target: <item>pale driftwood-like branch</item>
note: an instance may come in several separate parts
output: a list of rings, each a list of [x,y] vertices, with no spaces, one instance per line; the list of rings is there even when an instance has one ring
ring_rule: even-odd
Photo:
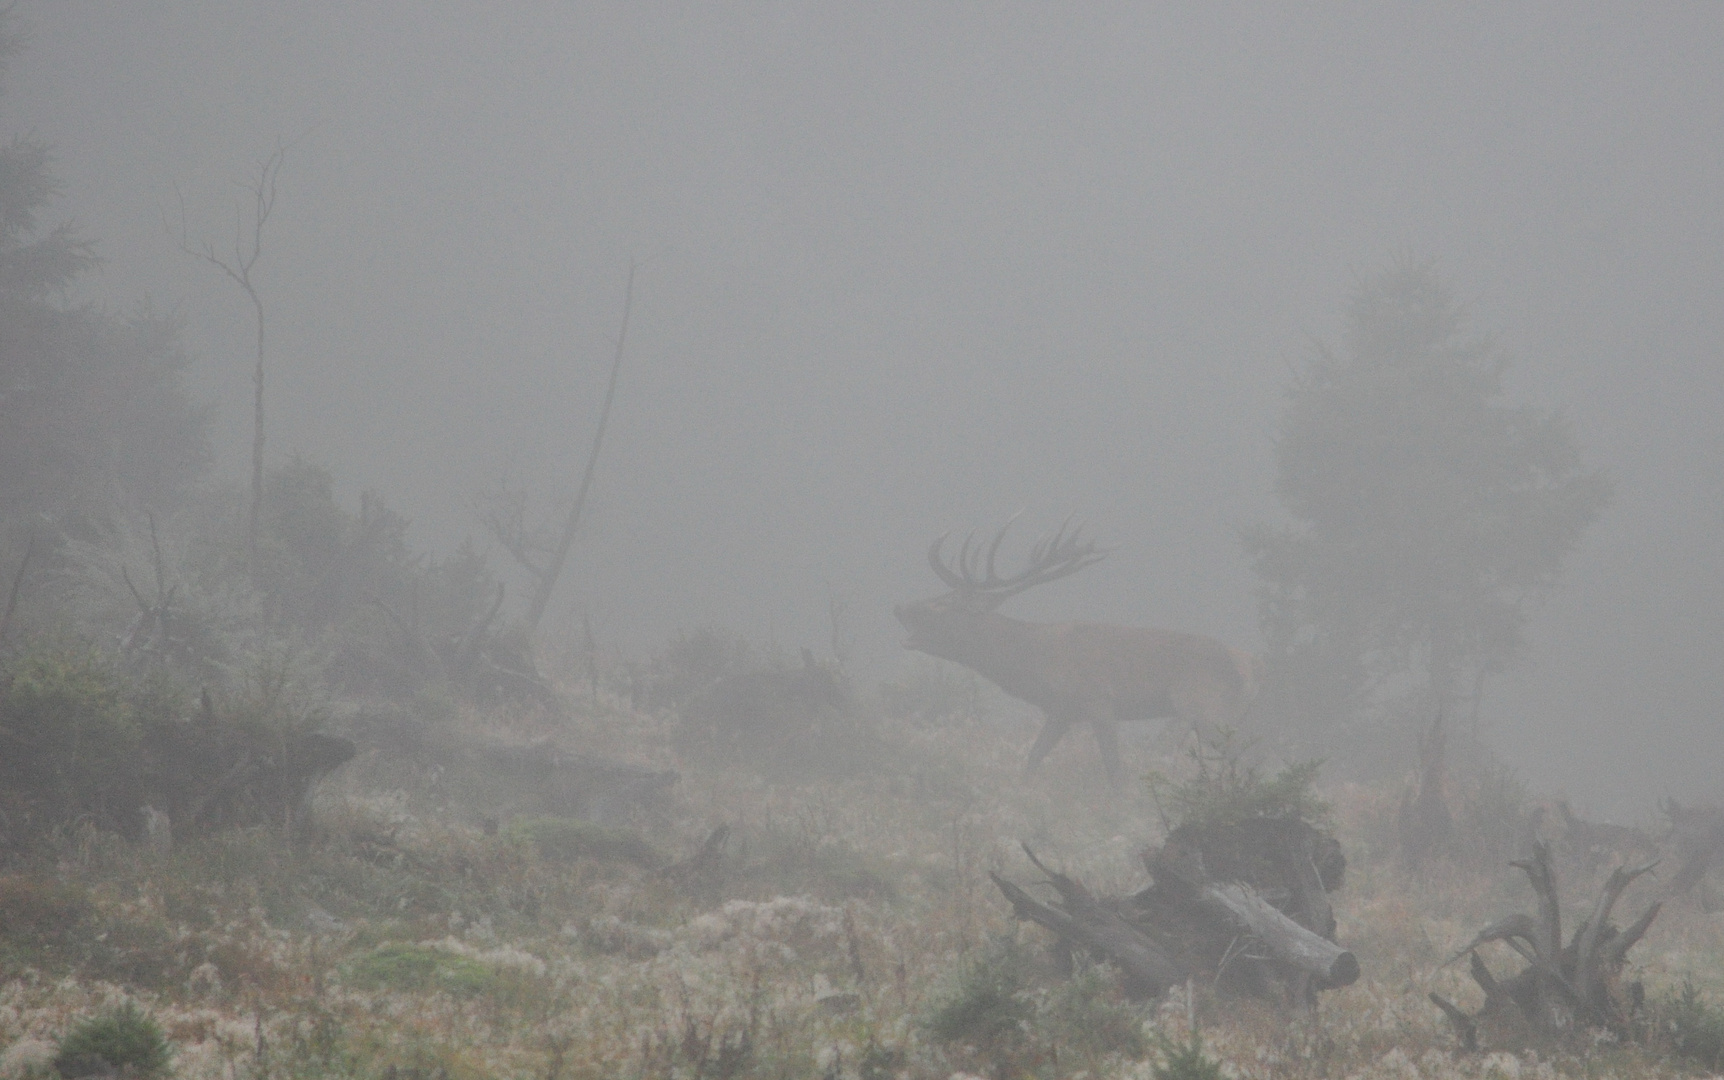
[[[1530,859],[1512,861],[1510,865],[1522,869],[1526,874],[1538,900],[1539,909],[1533,943],[1536,953],[1547,963],[1554,960],[1561,948],[1561,923],[1560,910],[1553,873],[1551,869],[1548,845],[1541,841],[1534,844],[1534,856]]]
[[[1475,938],[1449,958],[1443,966],[1453,963],[1462,957],[1474,953],[1479,946],[1492,941],[1504,941],[1513,945],[1518,938],[1529,944],[1535,943],[1538,929],[1533,917],[1525,913],[1515,913],[1497,920],[1480,932]]]
[[[1327,989],[1346,986],[1359,979],[1360,968],[1355,954],[1316,934],[1272,906],[1255,890],[1240,882],[1207,886],[1200,892],[1206,902],[1222,909],[1245,930],[1262,942],[1277,959],[1307,974],[1317,977]]]
[[[1577,957],[1591,957],[1596,954],[1601,934],[1605,929],[1612,909],[1624,890],[1636,879],[1653,869],[1657,861],[1652,861],[1632,870],[1619,867],[1613,871],[1597,900],[1592,914],[1577,935]],[[1577,970],[1577,989],[1582,1000],[1590,1000],[1598,974],[1593,964],[1580,964]]]

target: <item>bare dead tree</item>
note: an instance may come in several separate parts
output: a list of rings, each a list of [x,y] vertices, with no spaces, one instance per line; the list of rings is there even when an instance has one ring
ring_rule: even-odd
[[[1557,886],[1547,844],[1536,843],[1531,858],[1511,863],[1525,872],[1538,901],[1538,914],[1515,913],[1494,921],[1448,961],[1469,957],[1470,974],[1486,996],[1483,1006],[1471,1015],[1434,991],[1428,995],[1451,1022],[1464,1049],[1479,1049],[1480,1022],[1517,1016],[1535,1037],[1565,1037],[1586,1029],[1602,1029],[1623,1038],[1629,1037],[1644,994],[1638,983],[1629,984],[1626,996],[1617,987],[1628,951],[1639,942],[1661,910],[1662,901],[1652,901],[1628,927],[1619,929],[1609,921],[1612,909],[1630,884],[1653,868],[1654,862],[1614,870],[1585,918],[1564,946]],[[1489,971],[1477,950],[1488,942],[1505,942],[1528,963],[1518,975],[1499,980]]]
[[[533,580],[526,621],[529,632],[538,629],[573,544],[592,485],[613,406],[626,349],[637,264],[631,261],[626,282],[622,318],[597,427],[582,476],[562,526],[555,530],[546,523],[534,521],[529,511],[529,494],[511,484],[507,474],[495,488],[483,490],[475,500],[479,518],[493,537]]]
[[[25,551],[12,581],[4,611],[0,616],[0,642],[4,642],[9,632],[12,619],[21,594],[24,578],[35,549],[36,536],[33,530],[28,537]]]
[[[252,204],[249,225],[243,205],[236,207],[235,239],[232,254],[218,254],[213,244],[193,245],[189,239],[183,196],[180,200],[181,217],[177,238],[181,250],[219,270],[242,290],[252,305],[256,328],[256,351],[254,373],[254,427],[251,496],[248,524],[248,552],[255,556],[261,525],[265,431],[265,309],[252,274],[262,254],[262,237],[276,199],[278,177],[288,146],[278,143],[276,149],[259,166],[254,179],[244,186]]]
[[[536,586],[528,612],[527,623],[529,630],[537,630],[573,542],[593,479],[612,408],[625,351],[637,264],[631,260],[627,277],[621,325],[597,428],[581,481],[555,549]]]
[[[1409,867],[1418,867],[1429,856],[1439,853],[1448,843],[1453,832],[1453,819],[1444,797],[1447,778],[1446,717],[1444,709],[1440,703],[1431,726],[1418,737],[1418,777],[1416,791],[1404,794],[1397,821],[1402,853]]]

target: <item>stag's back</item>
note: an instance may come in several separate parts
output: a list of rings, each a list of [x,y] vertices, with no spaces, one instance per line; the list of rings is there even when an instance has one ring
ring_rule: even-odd
[[[1256,658],[1206,636],[1170,630],[1072,622],[1046,625],[1050,647],[1043,653],[1043,680],[1059,687],[1062,694],[1107,698],[1120,718],[1155,718],[1175,715],[1194,696],[1230,705],[1237,702],[1238,713],[1254,697],[1259,683]]]

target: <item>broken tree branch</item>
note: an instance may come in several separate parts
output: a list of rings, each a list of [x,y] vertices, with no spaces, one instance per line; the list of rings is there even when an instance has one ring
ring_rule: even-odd
[[[1040,924],[1062,938],[1118,964],[1133,995],[1156,997],[1186,977],[1158,944],[1114,912],[1101,905],[1080,882],[1044,867],[1025,845],[1032,862],[1048,876],[1049,882],[1060,894],[1064,911],[1041,903],[1013,883],[991,872],[990,877],[1013,906],[1015,917]]]
[[[604,400],[593,443],[578,490],[556,548],[542,575],[537,580],[527,619],[528,631],[536,630],[548,605],[574,539],[593,479],[612,408],[625,351],[637,265],[631,261],[626,284],[621,329],[618,337]]]

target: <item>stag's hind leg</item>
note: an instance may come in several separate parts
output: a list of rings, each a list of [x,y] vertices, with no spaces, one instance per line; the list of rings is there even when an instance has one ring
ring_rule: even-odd
[[[1120,755],[1117,724],[1112,717],[1101,713],[1091,715],[1089,722],[1101,754],[1110,790],[1117,792],[1121,786],[1121,774]]]

